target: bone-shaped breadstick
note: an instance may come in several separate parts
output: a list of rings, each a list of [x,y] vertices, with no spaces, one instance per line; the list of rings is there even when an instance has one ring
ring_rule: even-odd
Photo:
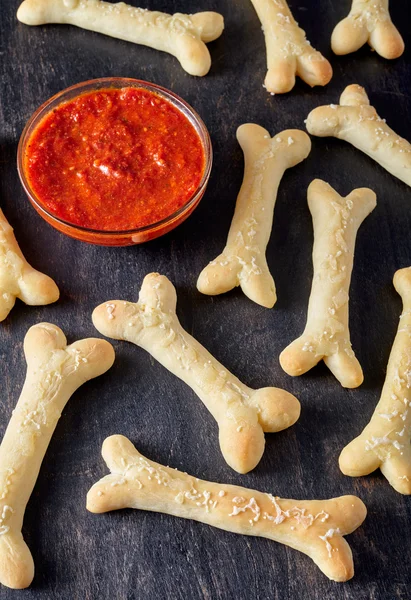
[[[75,390],[86,381],[107,371],[114,362],[114,350],[107,341],[93,338],[80,340],[67,347],[65,335],[56,325],[41,323],[30,328],[25,336],[24,349],[27,365],[27,375],[21,394],[0,446],[0,582],[9,587],[19,589],[29,586],[34,576],[34,562],[21,532],[25,509],[35,484],[43,458],[63,408]]]
[[[354,496],[345,496],[328,500],[303,501],[284,499],[242,487],[205,481],[151,461],[142,456],[125,436],[117,435],[108,438],[103,442],[102,454],[111,474],[103,478],[90,489],[87,496],[87,509],[95,514],[128,507],[164,513],[205,523],[224,530],[245,535],[264,537],[287,545],[308,555],[328,578],[338,581],[347,581],[354,573],[351,549],[342,536],[352,532],[361,525],[366,515],[366,508],[360,499]]]
[[[311,146],[310,138],[301,130],[285,130],[271,138],[267,130],[255,124],[244,124],[237,129],[237,139],[244,153],[245,166],[243,183],[238,196],[235,210],[226,245],[222,253],[203,270],[198,278],[197,287],[200,292],[211,295],[224,293],[239,285],[250,299],[263,306],[270,308],[276,303],[275,285],[268,268],[265,254],[272,227],[273,215],[279,184],[286,169],[296,165],[308,156]]]
[[[372,190],[365,188],[355,189],[346,197],[342,197],[328,184],[320,180],[313,180],[308,189],[308,204],[312,215],[314,231],[313,263],[314,271],[306,325],[303,334],[286,348],[280,355],[280,365],[290,375],[295,376],[307,372],[322,359],[343,387],[351,388],[359,386],[363,380],[362,369],[351,348],[349,325],[349,289],[353,263],[356,234],[362,222],[376,206],[376,195]]]
[[[45,305],[56,301],[59,297],[59,290],[51,278],[31,267],[21,252],[11,227],[0,208],[0,321],[5,319],[14,305],[17,297],[29,305]]]
[[[357,51],[367,42],[381,56],[388,59],[395,59],[402,55],[404,48],[404,42],[396,27],[392,23],[389,11],[389,0],[352,0],[351,11],[347,17],[337,24],[332,34],[331,45],[335,54],[342,55]]]
[[[411,330],[411,266],[397,271],[394,276],[394,285],[403,302],[403,309],[397,333],[392,348],[388,364],[385,382],[380,399],[368,425],[364,429],[362,433],[343,449],[339,459],[340,467],[343,473],[353,477],[367,475],[379,468],[395,490],[403,494],[411,494]]]
[[[237,472],[246,473],[257,465],[263,453],[265,443],[264,432],[276,432],[291,426],[299,417],[300,405],[297,399],[286,391],[276,388],[251,389],[230,373],[199,343],[181,327],[176,314],[176,290],[167,278],[153,272],[144,278],[137,303],[118,301],[109,301],[96,308],[93,313],[93,323],[99,332],[111,338],[129,341],[145,349],[165,367],[189,385],[203,402],[218,423],[220,447],[225,460]]]
[[[219,38],[224,28],[224,20],[220,14],[213,12],[202,12],[192,15],[177,13],[173,15],[130,6],[122,2],[115,4],[98,0],[25,0],[18,9],[17,18],[26,25],[40,25],[48,23],[61,23],[73,25],[127,41],[151,47],[158,50],[170,53],[176,57],[185,71],[192,75],[203,76],[207,74],[211,65],[211,57],[205,44]]]
[[[346,88],[340,98],[340,105],[321,106],[313,110],[308,116],[306,123],[307,129],[310,134],[322,137],[332,136],[347,141],[372,158],[393,175],[411,186],[411,144],[396,134],[377,113],[375,109],[370,105],[368,97],[365,91],[361,86],[354,84]]]
[[[332,78],[332,67],[322,54],[314,49],[306,38],[305,33],[297,24],[285,0],[251,0],[261,22],[265,37],[267,57],[267,73],[264,86],[271,93],[287,93],[294,87],[296,74],[312,87],[318,85],[325,86]]]

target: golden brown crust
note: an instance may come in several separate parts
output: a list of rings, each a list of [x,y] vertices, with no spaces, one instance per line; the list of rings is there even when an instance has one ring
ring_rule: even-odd
[[[6,219],[2,211],[0,209],[0,321],[5,319],[14,305],[16,298],[20,299],[28,305],[46,305],[57,301],[59,297],[59,291],[54,281],[46,275],[34,269],[26,260],[19,247],[12,228]]]
[[[24,349],[27,362],[27,375],[22,391],[0,446],[0,583],[12,588],[24,588],[29,586],[34,576],[34,563],[30,552],[24,541],[21,530],[25,509],[36,481],[43,458],[63,408],[74,391],[86,381],[103,373],[110,368],[114,360],[114,350],[107,341],[93,338],[78,341],[68,346],[63,332],[57,326],[47,323],[41,323],[30,328],[25,336]]]
[[[264,86],[270,93],[287,93],[294,87],[296,74],[312,87],[317,85],[324,86],[332,79],[332,67],[320,52],[316,51],[307,40],[304,32],[297,24],[285,0],[251,0],[261,22],[265,37],[267,56],[267,73]]]
[[[370,103],[364,88],[356,84],[352,84],[345,89],[340,99],[340,105],[321,106],[313,110],[308,116],[306,123],[307,129],[310,134],[322,137],[332,136],[347,141],[372,158],[390,173],[411,187],[411,144],[396,134],[377,113]]]
[[[276,301],[276,293],[274,281],[269,271],[265,255],[268,242],[271,234],[273,215],[278,187],[285,170],[296,165],[307,157],[311,149],[310,138],[301,130],[285,130],[272,137],[266,129],[255,124],[244,124],[237,129],[237,138],[244,153],[245,166],[243,183],[237,199],[236,206],[226,245],[222,253],[201,271],[197,284],[198,290],[204,294],[215,295],[229,291],[236,286],[240,286],[244,293],[256,303],[268,308],[273,307]]]
[[[379,468],[396,491],[403,494],[411,495],[411,333],[411,266],[397,271],[394,276],[394,287],[403,299],[403,309],[396,337],[393,344],[388,364],[386,377],[380,400],[369,422],[360,435],[344,448],[339,459],[340,468],[344,474],[354,477],[368,474]]]
[[[389,13],[388,0],[353,0],[351,10],[348,16],[337,24],[332,34],[331,45],[335,54],[344,55],[356,51],[368,42],[371,47],[379,54],[386,59],[396,59],[404,53],[404,42],[398,30],[393,24]]]
[[[345,496],[328,500],[299,500],[281,499],[272,495],[237,486],[208,482],[151,461],[142,456],[127,438],[115,434],[104,441],[102,452],[111,474],[103,478],[90,489],[87,496],[87,509],[94,513],[101,513],[126,507],[154,511],[199,521],[221,529],[245,535],[264,537],[285,544],[310,556],[326,576],[336,581],[346,581],[354,575],[352,554],[349,546],[342,536],[352,533],[365,519],[366,509],[361,500],[354,496]]]
[[[306,327],[302,335],[288,346],[280,355],[280,365],[289,375],[296,376],[305,373],[322,359],[344,387],[351,388],[359,386],[363,380],[362,369],[351,348],[348,315],[349,289],[353,264],[355,242],[357,231],[363,221],[376,205],[376,196],[372,190],[365,188],[353,190],[347,197],[343,198],[328,184],[320,180],[313,180],[308,189],[308,203],[313,218],[314,236],[313,261],[314,267],[313,281],[309,303]]]
[[[202,12],[192,15],[177,13],[173,15],[134,7],[121,2],[114,4],[98,0],[28,0],[24,0],[17,12],[17,19],[28,25],[38,25],[48,23],[61,23],[70,24],[131,42],[148,46],[174,55],[179,61],[184,70],[192,75],[199,76],[206,75],[211,65],[211,57],[205,44],[218,38],[224,29],[224,20],[220,14],[213,12]]]
[[[257,465],[264,451],[264,432],[276,432],[288,427],[298,419],[300,412],[300,405],[297,399],[286,391],[276,388],[251,389],[230,373],[198,342],[181,327],[176,314],[176,290],[167,278],[156,273],[145,276],[137,303],[121,301],[109,301],[96,308],[93,313],[93,323],[99,332],[109,337],[129,341],[145,349],[169,370],[189,385],[203,402],[218,423],[220,447],[226,461],[237,472],[246,473]]]

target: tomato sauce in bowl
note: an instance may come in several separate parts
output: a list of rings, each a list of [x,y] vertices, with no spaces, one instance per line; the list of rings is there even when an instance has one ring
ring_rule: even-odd
[[[96,243],[118,245],[138,243],[165,233],[177,225],[191,213],[203,195],[211,166],[211,147],[206,129],[201,120],[186,103],[167,90],[136,80],[105,79],[74,86],[53,98],[36,112],[28,124],[20,142],[18,163],[21,180],[33,205],[47,221],[68,235]]]

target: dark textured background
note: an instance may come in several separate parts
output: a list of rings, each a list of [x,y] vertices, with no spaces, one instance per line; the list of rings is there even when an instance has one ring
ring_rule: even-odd
[[[349,1],[292,0],[291,7],[311,42],[333,62],[334,78],[326,88],[311,90],[300,81],[289,95],[272,97],[261,87],[266,73],[264,39],[253,6],[246,0],[159,0],[141,5],[168,11],[220,10],[225,16],[226,30],[220,39],[209,46],[214,64],[206,78],[190,78],[172,56],[68,26],[25,27],[15,19],[18,0],[2,0],[0,19],[0,201],[25,254],[32,264],[55,278],[63,295],[57,304],[38,308],[18,303],[0,329],[0,434],[4,430],[26,376],[22,345],[28,327],[42,320],[58,324],[71,340],[96,335],[90,317],[93,307],[110,298],[136,299],[144,274],[154,270],[169,276],[178,289],[178,313],[184,327],[201,341],[221,362],[251,386],[279,385],[294,393],[303,403],[299,423],[283,433],[267,435],[266,453],[255,471],[242,477],[229,469],[219,452],[215,422],[193,392],[136,346],[115,342],[116,363],[109,373],[83,386],[69,402],[58,425],[27,508],[23,531],[36,563],[36,575],[30,590],[23,592],[0,589],[0,599],[122,599],[244,600],[255,599],[407,599],[411,582],[409,532],[411,524],[410,499],[394,492],[379,472],[365,479],[348,479],[338,471],[338,453],[366,424],[378,399],[401,307],[391,282],[395,270],[411,264],[411,190],[351,146],[333,139],[314,139],[309,159],[285,174],[279,193],[268,257],[280,299],[272,311],[257,306],[238,291],[214,298],[199,295],[194,285],[199,271],[222,250],[242,177],[243,158],[234,136],[238,125],[251,120],[268,128],[272,134],[285,128],[302,127],[309,110],[320,104],[336,102],[347,83],[363,84],[380,113],[397,132],[410,139],[411,28],[406,0],[392,1],[392,15],[409,45],[403,57],[391,63],[366,49],[343,58],[332,56],[329,38],[334,25],[348,12]],[[20,134],[31,113],[54,93],[83,80],[110,75],[142,78],[172,89],[196,108],[209,128],[216,158],[207,193],[195,213],[175,231],[147,245],[125,248],[94,247],[70,239],[50,228],[31,208],[20,185],[16,168],[16,149]],[[168,516],[128,510],[99,516],[85,512],[85,495],[92,484],[107,472],[99,453],[103,439],[113,433],[125,434],[150,458],[208,479],[253,487],[285,497],[318,498],[353,493],[362,497],[370,512],[365,524],[350,537],[356,568],[355,579],[342,585],[328,581],[306,555],[266,540],[243,537]],[[353,347],[363,366],[366,380],[359,390],[343,390],[322,364],[302,378],[292,379],[280,370],[278,353],[302,331],[311,281],[312,224],[306,201],[306,187],[314,177],[323,178],[345,195],[355,187],[370,186],[377,192],[378,205],[360,229],[351,289],[350,317]]]

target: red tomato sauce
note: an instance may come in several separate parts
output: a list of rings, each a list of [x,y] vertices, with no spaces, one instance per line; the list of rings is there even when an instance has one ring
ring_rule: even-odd
[[[198,188],[205,169],[205,154],[202,142],[194,127],[181,111],[155,93],[141,88],[105,89],[83,94],[57,107],[38,124],[29,141],[24,159],[29,183],[42,205],[54,215],[72,224],[92,229],[108,231],[130,230],[153,224],[171,215],[186,204]]]

